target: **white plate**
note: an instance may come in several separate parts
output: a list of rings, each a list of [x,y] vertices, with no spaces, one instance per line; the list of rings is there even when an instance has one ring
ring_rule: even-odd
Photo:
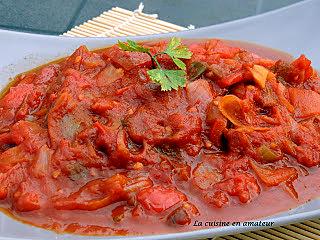
[[[319,69],[320,63],[320,33],[319,29],[320,17],[320,0],[309,0],[261,15],[226,23],[193,30],[176,33],[137,37],[129,37],[135,40],[146,40],[174,36],[189,38],[221,38],[248,41],[282,50],[296,56],[303,53],[312,60],[314,66]],[[98,48],[115,43],[118,39],[98,38],[72,38],[29,34],[0,30],[0,90],[8,83],[10,77],[57,58],[70,54],[80,45],[84,44],[91,48]],[[35,240],[67,239],[71,240],[86,239],[116,239],[120,237],[84,237],[72,235],[58,235],[52,232],[20,223],[0,214],[0,240],[22,240],[30,239]],[[128,239],[154,240],[159,239],[196,239],[260,229],[263,227],[221,227],[180,233],[131,237],[124,237]],[[315,200],[292,210],[282,213],[267,219],[275,222],[274,226],[320,217],[320,200]]]

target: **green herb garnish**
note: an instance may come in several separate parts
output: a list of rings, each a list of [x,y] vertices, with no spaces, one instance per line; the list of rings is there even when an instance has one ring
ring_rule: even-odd
[[[153,63],[154,69],[148,70],[147,72],[151,80],[161,85],[161,90],[164,91],[172,90],[172,89],[176,90],[180,87],[185,87],[186,81],[186,64],[180,59],[191,59],[192,54],[187,47],[181,44],[181,39],[173,37],[168,44],[166,49],[162,52],[152,55],[149,48],[144,47],[131,40],[127,40],[127,43],[118,41],[118,45],[121,49],[126,51],[147,53],[151,58]],[[157,60],[157,56],[161,54],[166,54],[171,57],[173,61],[180,70],[163,69]]]

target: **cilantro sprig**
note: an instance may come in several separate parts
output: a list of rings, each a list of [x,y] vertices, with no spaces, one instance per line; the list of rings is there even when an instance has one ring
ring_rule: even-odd
[[[127,42],[118,41],[118,46],[123,50],[133,52],[140,52],[148,54],[151,58],[153,63],[154,69],[148,70],[147,72],[151,80],[159,84],[160,84],[162,91],[176,90],[180,87],[185,87],[186,83],[186,64],[180,59],[191,59],[192,54],[187,47],[181,44],[181,39],[173,37],[169,42],[165,50],[152,55],[149,48],[144,47],[131,40],[127,40]],[[163,69],[157,59],[157,55],[165,54],[169,56],[173,61],[180,70]]]

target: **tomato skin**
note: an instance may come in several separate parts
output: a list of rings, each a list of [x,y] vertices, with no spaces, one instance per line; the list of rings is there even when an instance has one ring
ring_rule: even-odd
[[[20,196],[17,194],[14,195],[14,197],[18,199],[15,204],[16,209],[21,212],[33,211],[36,210],[40,209],[39,198],[37,194],[35,193],[27,193]]]
[[[188,213],[183,207],[179,207],[169,214],[167,218],[167,221],[169,221],[169,224],[178,225],[189,225],[191,223],[191,219]]]
[[[283,182],[290,181],[292,182],[294,180],[298,177],[298,173],[296,169],[292,167],[283,167],[275,169],[271,169],[263,168],[259,166],[251,161],[250,164],[253,169],[262,181],[265,184],[270,187],[272,186],[276,186]]]
[[[13,206],[14,208],[21,212],[26,212],[33,211],[37,210],[41,208],[43,203],[42,199],[42,195],[39,191],[39,185],[35,182],[28,180],[21,182],[17,190],[13,195],[13,201],[14,199]]]
[[[296,117],[301,118],[305,118],[314,116],[320,114],[320,94],[317,93],[311,90],[305,90],[294,88],[289,88],[289,94],[290,100],[292,104],[295,108],[295,113]]]
[[[190,105],[192,105],[196,106],[199,112],[206,111],[207,108],[210,102],[216,97],[216,93],[212,90],[210,85],[207,81],[202,79],[198,79],[190,83],[186,86],[186,91]]]
[[[298,86],[305,83],[309,80],[317,77],[317,73],[314,70],[311,65],[311,61],[304,56],[306,55],[301,55],[301,56],[290,63],[286,63],[280,60],[276,62],[275,66],[274,67],[275,73],[280,76],[287,82],[295,86]]]
[[[257,182],[257,181],[251,174],[245,173],[239,173],[232,177],[227,179],[221,182],[216,184],[216,188],[226,192],[230,195],[233,196],[237,196],[242,203],[246,203],[253,200],[254,198],[258,196],[261,191],[261,189]],[[224,202],[227,200],[225,199],[222,201]]]
[[[32,84],[20,84],[18,85],[10,88],[9,92],[0,100],[0,129],[13,123],[15,119],[15,116],[19,108],[22,104],[25,99],[31,92],[34,85]]]
[[[123,200],[127,198],[127,196],[124,190],[124,186],[128,179],[122,175],[118,174],[106,179],[100,179],[94,180],[88,183],[82,187],[78,191],[71,194],[67,197],[61,198],[54,200],[54,208],[61,210],[87,210],[92,211],[103,207],[115,202]],[[96,195],[99,195],[98,199]]]
[[[24,164],[22,163],[18,163],[8,170],[6,167],[6,171],[3,171],[0,175],[0,199],[2,200],[6,199],[12,195],[23,181],[25,180],[27,176],[27,172]]]
[[[219,170],[214,168],[208,164],[201,163],[197,165],[193,171],[193,185],[198,188],[204,190],[206,190],[210,188],[223,179],[223,178]]]
[[[299,83],[304,82],[310,78],[313,74],[313,69],[311,66],[311,61],[304,56],[306,55],[302,55],[290,64],[292,66],[294,70],[290,73],[292,81],[296,83]]]
[[[151,59],[146,53],[128,52],[126,52],[120,49],[117,45],[106,50],[102,55],[106,58],[110,58],[112,61],[126,70],[129,70],[136,67],[151,67],[152,64]]]
[[[210,204],[218,208],[221,208],[229,203],[229,199],[225,192],[220,191],[216,191],[214,192],[208,192],[208,193],[204,195],[204,200]]]
[[[160,213],[168,209],[178,203],[182,201],[186,200],[186,196],[184,194],[173,188],[165,188],[161,186],[156,186],[154,187],[145,189],[139,192],[137,196],[137,199],[142,205],[145,209],[156,212],[156,213]]]

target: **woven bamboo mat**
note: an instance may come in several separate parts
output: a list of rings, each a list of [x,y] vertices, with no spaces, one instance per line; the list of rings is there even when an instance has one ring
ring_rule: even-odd
[[[121,8],[115,7],[108,11],[104,12],[99,16],[80,25],[73,28],[69,31],[63,34],[63,36],[76,37],[106,37],[129,36],[143,35],[173,32],[187,30],[188,28],[169,23],[158,19],[157,14],[146,14],[142,12],[143,8],[142,3],[137,10],[131,11]],[[315,239],[320,240],[320,219],[318,219],[295,224],[263,230],[243,233],[239,234],[220,237],[215,240],[268,240],[266,239],[279,240],[283,239],[290,240],[310,240]]]
[[[63,34],[63,36],[78,37],[106,37],[129,36],[144,35],[162,33],[174,32],[178,31],[187,30],[187,28],[183,27],[160,20],[158,18],[157,14],[146,14],[142,12],[143,8],[143,4],[140,4],[138,9],[134,11],[129,11],[123,8],[115,7],[108,11],[104,12],[100,15],[80,25],[75,27]]]

